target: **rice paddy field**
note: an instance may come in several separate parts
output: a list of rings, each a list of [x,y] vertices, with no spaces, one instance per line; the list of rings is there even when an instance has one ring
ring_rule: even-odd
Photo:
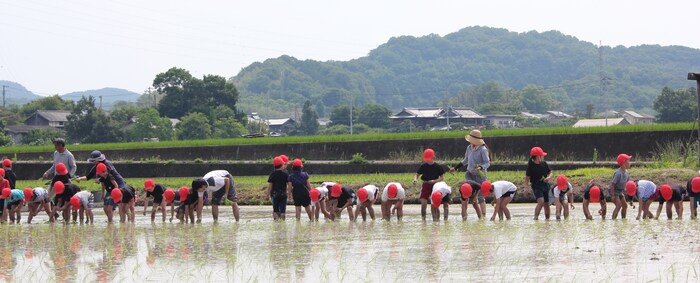
[[[700,224],[697,220],[601,220],[585,221],[579,203],[569,220],[532,221],[533,204],[515,204],[510,206],[513,216],[511,221],[479,221],[471,211],[468,221],[460,221],[458,204],[450,207],[452,214],[447,221],[423,222],[419,215],[419,205],[406,206],[403,222],[372,221],[352,223],[345,217],[337,222],[323,221],[312,223],[307,220],[279,222],[272,221],[268,206],[242,206],[242,222],[233,223],[230,209],[223,210],[223,220],[213,224],[208,209],[201,224],[153,223],[138,213],[136,223],[107,225],[104,215],[99,212],[93,225],[45,223],[47,217],[41,213],[36,224],[2,225],[0,234],[0,280],[20,282],[135,282],[158,281],[196,282],[207,281],[250,282],[505,282],[559,282],[634,281],[638,282],[699,281],[700,263]],[[293,209],[287,207],[288,218]]]

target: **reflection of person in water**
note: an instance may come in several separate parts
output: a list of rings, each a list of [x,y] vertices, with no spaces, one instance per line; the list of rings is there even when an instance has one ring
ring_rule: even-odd
[[[14,270],[17,264],[17,260],[12,254],[12,248],[17,245],[3,245],[0,249],[0,280],[4,282],[10,282],[14,280],[13,276]]]

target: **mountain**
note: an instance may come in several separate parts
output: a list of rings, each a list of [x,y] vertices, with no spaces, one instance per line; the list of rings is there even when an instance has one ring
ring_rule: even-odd
[[[65,100],[71,100],[76,101],[80,100],[83,96],[86,97],[91,96],[95,97],[96,105],[97,103],[99,107],[100,100],[100,96],[102,100],[102,107],[108,109],[117,102],[121,101],[130,102],[136,102],[141,95],[141,94],[130,91],[124,89],[112,88],[103,88],[96,90],[90,90],[70,93],[62,95],[61,94],[61,98]]]
[[[10,104],[24,104],[30,101],[41,97],[28,90],[25,87],[18,83],[10,81],[0,80],[0,92],[1,90],[1,86],[7,86],[5,89],[5,103],[9,105]]]
[[[469,27],[444,36],[430,35],[420,37],[406,36],[394,37],[370,52],[367,56],[347,61],[329,61],[299,60],[289,55],[254,63],[244,68],[231,80],[241,92],[240,107],[243,111],[267,114],[291,113],[308,99],[318,108],[328,109],[338,103],[346,103],[351,100],[360,105],[375,102],[396,110],[406,107],[433,106],[468,89],[489,82],[496,82],[504,87],[519,90],[528,85],[542,86],[562,107],[558,110],[584,112],[586,104],[593,104],[603,109],[650,108],[663,87],[686,88],[694,85],[686,80],[687,72],[700,70],[700,50],[681,46],[646,45],[630,47],[619,46],[599,48],[593,44],[556,31],[519,33],[497,28]],[[599,50],[602,52],[604,87],[601,91]]]

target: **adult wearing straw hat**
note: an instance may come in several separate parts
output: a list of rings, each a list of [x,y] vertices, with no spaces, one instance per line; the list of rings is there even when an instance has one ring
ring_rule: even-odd
[[[476,212],[479,219],[485,217],[485,199],[483,195],[476,192],[480,189],[480,185],[485,181],[488,180],[487,173],[490,163],[489,150],[479,130],[472,130],[469,134],[465,136],[465,139],[469,144],[466,149],[464,159],[449,170],[452,172],[466,165],[465,181],[469,183],[474,190],[470,198],[469,202],[471,202]]]

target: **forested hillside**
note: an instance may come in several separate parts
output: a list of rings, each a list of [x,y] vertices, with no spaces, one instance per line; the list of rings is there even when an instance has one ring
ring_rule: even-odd
[[[287,55],[252,64],[231,79],[241,93],[240,108],[246,112],[257,112],[269,116],[288,114],[300,109],[305,100],[310,100],[319,114],[328,114],[333,105],[347,103],[351,100],[360,105],[376,102],[395,110],[404,107],[431,106],[447,103],[478,108],[481,103],[489,103],[481,99],[475,99],[481,89],[497,85],[507,92],[516,92],[514,104],[524,110],[533,110],[519,105],[527,104],[527,91],[537,90],[552,100],[552,106],[564,111],[584,113],[587,105],[592,104],[596,111],[615,109],[649,109],[664,86],[683,89],[694,85],[686,80],[687,72],[700,70],[700,50],[686,47],[649,45],[630,47],[603,47],[603,72],[606,96],[602,96],[599,72],[599,49],[596,45],[556,31],[517,33],[502,29],[483,27],[469,27],[444,36],[432,35],[421,37],[404,36],[392,38],[386,43],[369,52],[368,56],[344,62],[336,61],[322,62],[310,60],[301,61]],[[483,111],[502,112],[506,110],[481,107]]]

